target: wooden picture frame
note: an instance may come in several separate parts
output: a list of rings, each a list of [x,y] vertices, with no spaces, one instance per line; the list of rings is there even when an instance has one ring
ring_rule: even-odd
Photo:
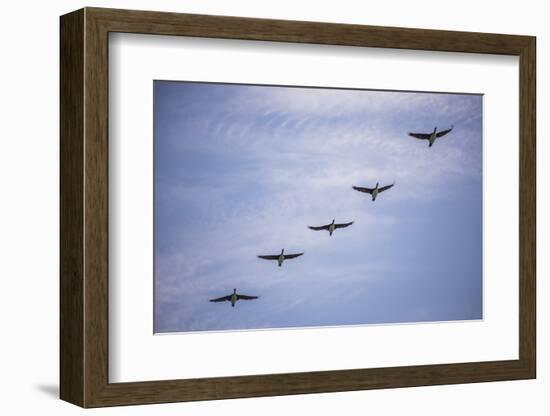
[[[275,20],[92,8],[84,8],[61,17],[61,76],[60,107],[61,159],[60,324],[60,395],[62,399],[83,407],[94,407],[328,392],[536,378],[536,275],[536,145],[535,141],[536,121],[536,42],[534,37],[524,36]],[[509,55],[519,56],[520,76],[519,107],[520,131],[519,226],[519,360],[514,360],[297,373],[122,383],[109,383],[108,372],[108,107],[108,35],[115,32],[287,42]]]

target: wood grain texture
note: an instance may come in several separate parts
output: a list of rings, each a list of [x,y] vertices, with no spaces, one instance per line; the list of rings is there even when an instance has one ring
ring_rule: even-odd
[[[63,399],[84,407],[90,407],[312,393],[534,378],[536,373],[535,296],[536,203],[535,186],[535,41],[534,37],[351,25],[121,10],[88,8],[61,17],[61,319],[61,395]],[[126,383],[109,383],[108,378],[108,42],[108,32],[117,32],[357,46],[516,55],[520,57],[520,232],[520,268],[519,272],[520,314],[519,360],[334,371]]]
[[[86,190],[84,200],[85,219],[84,223],[85,243],[84,271],[85,275],[84,287],[86,296],[85,309],[86,318],[85,323],[86,342],[85,355],[86,370],[85,379],[85,407],[95,402],[108,380],[108,200],[108,33],[99,27],[99,22],[86,12],[85,50],[84,54],[86,65],[84,69],[85,89],[85,108],[84,151],[85,165],[84,182]]]
[[[530,38],[525,36],[419,29],[311,22],[204,15],[92,8],[85,9],[108,31],[115,32],[235,39],[240,39],[354,46],[362,46],[407,49],[518,55],[528,43]]]
[[[83,226],[83,197],[84,193],[83,180],[84,163],[83,152],[84,110],[84,81],[83,77],[84,61],[84,11],[79,11],[61,19],[60,26],[60,205],[60,397],[65,400],[83,406],[83,379],[85,372],[83,355],[84,347],[84,320],[83,307],[84,301],[83,278],[84,233]]]
[[[520,101],[519,105],[520,123],[520,141],[519,145],[520,161],[520,180],[519,191],[520,195],[519,220],[520,255],[519,262],[520,302],[520,359],[529,370],[532,377],[536,378],[536,41],[533,37],[520,54]]]

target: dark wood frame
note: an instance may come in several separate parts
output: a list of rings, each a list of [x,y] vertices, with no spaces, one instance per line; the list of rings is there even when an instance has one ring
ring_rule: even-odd
[[[536,126],[536,38],[524,36],[428,30],[215,16],[91,8],[85,8],[60,17],[61,55],[60,127],[61,131],[60,322],[60,395],[62,399],[83,407],[92,407],[342,391],[536,378],[536,275],[536,156],[535,130]],[[127,383],[109,383],[108,373],[108,36],[109,32],[117,32],[357,46],[512,55],[519,56],[520,76],[519,128],[520,176],[520,192],[519,356],[517,360],[330,371]]]

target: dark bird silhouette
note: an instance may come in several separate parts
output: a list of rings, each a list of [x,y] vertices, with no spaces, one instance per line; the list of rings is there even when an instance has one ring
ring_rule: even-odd
[[[379,187],[379,183],[377,182],[375,188],[371,188],[363,187],[352,186],[353,189],[360,192],[367,193],[372,195],[372,201],[375,201],[379,193],[383,192],[391,188],[395,185],[395,182],[389,185]]]
[[[429,133],[415,133],[409,132],[409,136],[419,139],[424,140],[428,140],[429,142],[429,147],[433,147],[432,146],[436,139],[444,136],[450,132],[452,131],[453,127],[451,124],[451,128],[441,131],[437,132],[437,127],[434,127],[434,128],[433,132]]]
[[[232,294],[218,298],[208,300],[211,302],[222,302],[227,301],[231,302],[231,306],[234,307],[236,302],[239,300],[250,300],[257,299],[260,297],[258,296],[251,296],[247,295],[239,294],[236,293],[236,288],[234,288]]]
[[[318,226],[308,226],[309,229],[317,231],[321,230],[325,230],[329,231],[329,235],[331,236],[335,229],[344,228],[349,226],[353,224],[354,222],[345,223],[337,224],[335,223],[335,219],[333,219],[332,223],[326,225]]]
[[[281,267],[283,262],[288,259],[292,259],[303,255],[305,253],[288,254],[284,254],[284,247],[279,255],[258,255],[257,257],[262,259],[269,260],[275,260],[278,262],[278,266]]]

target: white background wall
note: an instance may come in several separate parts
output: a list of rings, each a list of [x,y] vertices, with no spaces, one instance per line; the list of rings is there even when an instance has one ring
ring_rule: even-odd
[[[327,394],[146,406],[87,411],[87,414],[202,415],[223,413],[229,415],[315,413],[319,415],[348,414],[419,415],[510,414],[547,415],[549,410],[550,367],[544,349],[549,332],[542,329],[549,312],[542,303],[550,298],[544,279],[544,241],[548,239],[550,230],[541,215],[550,204],[542,186],[550,173],[543,165],[550,162],[550,148],[543,139],[544,103],[550,98],[545,63],[550,53],[550,30],[545,2],[529,0],[519,2],[463,0],[459,2],[390,0],[384,2],[271,0],[267,1],[237,0],[222,2],[213,0],[149,1],[144,0],[106,1],[80,1],[54,0],[46,2],[4,2],[0,16],[1,45],[0,78],[0,285],[0,410],[4,414],[79,414],[83,410],[58,400],[58,162],[58,59],[58,16],[84,6],[95,6],[273,18],[537,35],[538,41],[538,279],[538,379],[533,381],[508,382]]]

